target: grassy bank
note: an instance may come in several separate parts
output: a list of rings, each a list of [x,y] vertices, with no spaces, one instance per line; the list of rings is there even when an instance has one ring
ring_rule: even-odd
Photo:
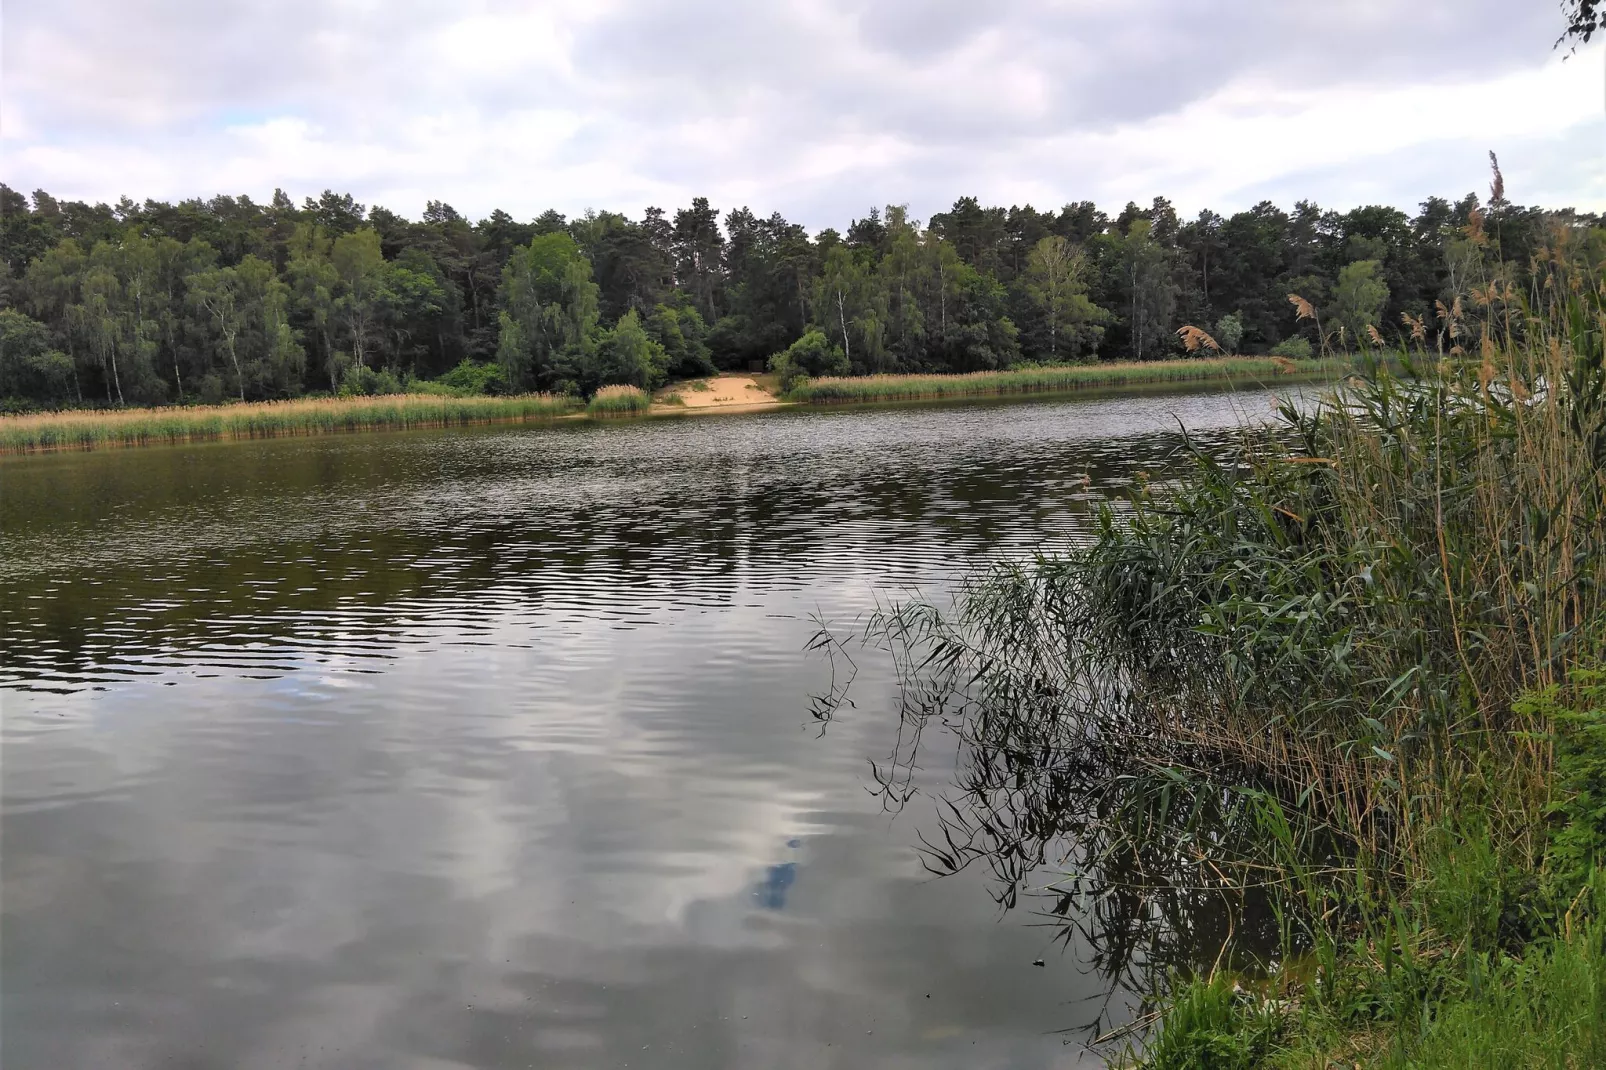
[[[577,410],[575,399],[550,395],[457,398],[425,395],[395,395],[391,396],[295,400],[280,402],[210,406],[57,412],[0,417],[0,452],[75,449],[301,435],[388,428],[429,428],[493,422],[550,420]]]
[[[0,452],[82,449],[315,434],[345,431],[442,427],[481,423],[549,420],[582,411],[578,400],[553,394],[503,397],[407,394],[205,406],[80,410],[0,416]],[[784,397],[786,401],[819,404],[997,396],[1131,385],[1239,380],[1269,381],[1290,376],[1336,375],[1354,369],[1352,360],[1294,361],[1277,358],[1225,358],[1219,359],[1051,367],[960,375],[917,375],[819,379],[800,384]],[[651,410],[652,396],[634,386],[604,386],[582,410],[594,418],[643,415]]]
[[[1269,381],[1292,375],[1340,374],[1354,368],[1351,360],[1295,361],[1273,357],[1234,357],[1226,358],[1054,366],[956,375],[884,375],[849,378],[828,377],[801,382],[785,395],[786,400],[818,404],[952,398],[1033,393],[1067,392],[1090,388],[1239,379]]]
[[[1467,299],[1441,311],[1442,350],[1418,324],[1414,343],[1338,387],[1315,410],[1284,409],[1276,426],[1246,433],[1236,447],[1197,453],[1180,478],[1147,484],[1103,513],[1090,544],[1073,552],[998,565],[971,580],[952,610],[910,601],[878,613],[859,638],[892,651],[904,682],[902,749],[882,779],[895,802],[927,730],[959,734],[961,757],[941,836],[924,835],[934,870],[990,864],[1009,903],[1035,878],[1080,925],[1099,967],[1150,995],[1153,1029],[1139,1029],[1126,1061],[1155,1068],[1606,1066],[1606,416],[1606,289],[1562,249],[1550,261],[1549,304],[1529,304],[1492,270]]]
[[[622,416],[645,415],[650,409],[652,400],[650,395],[637,387],[625,385],[615,385],[602,387],[590,401],[585,410],[588,416],[605,418]]]

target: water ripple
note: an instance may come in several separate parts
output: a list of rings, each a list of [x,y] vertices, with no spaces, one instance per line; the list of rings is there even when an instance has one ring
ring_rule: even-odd
[[[867,759],[884,756],[895,717],[869,706],[821,739],[807,722],[806,700],[830,669],[801,655],[815,615],[848,620],[891,591],[941,592],[976,561],[1072,543],[1107,495],[1180,464],[1178,419],[1204,438],[1270,403],[1259,393],[1091,399],[1065,403],[786,413],[538,430],[488,428],[0,459],[0,691],[6,768],[0,791],[6,849],[1,1017],[9,1065],[445,1066],[1071,1066],[1077,1059],[1050,1031],[1077,1024],[1076,1001],[1104,991],[1069,955],[1044,972],[1045,931],[997,924],[988,897],[966,879],[930,883],[910,850],[916,814],[892,826],[863,788]],[[892,697],[885,665],[865,661],[860,695]]]

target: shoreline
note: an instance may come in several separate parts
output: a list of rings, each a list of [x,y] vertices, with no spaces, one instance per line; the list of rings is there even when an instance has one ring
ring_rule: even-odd
[[[934,402],[965,403],[1055,397],[1102,391],[1304,381],[1338,377],[1349,362],[1311,361],[1308,367],[1275,358],[1234,359],[1081,365],[951,376],[911,375],[818,380],[781,397],[759,385],[755,375],[730,374],[677,383],[658,391],[646,411],[634,414],[588,415],[579,399],[545,395],[452,398],[420,394],[348,398],[320,398],[210,406],[101,410],[81,409],[44,413],[0,416],[0,456],[397,430],[418,430],[505,424],[540,424],[721,414],[742,415],[791,409],[818,409]]]
[[[378,430],[415,430],[502,422],[553,423],[578,409],[578,399],[542,394],[495,397],[476,396],[456,398],[422,394],[345,398],[307,398],[282,401],[208,406],[96,410],[81,409],[0,417],[0,454],[24,454],[291,437]]]
[[[1204,359],[1048,366],[947,376],[918,374],[823,378],[806,382],[793,389],[787,397],[811,405],[832,405],[871,402],[1011,396],[1025,394],[1071,393],[1083,390],[1169,384],[1185,385],[1215,381],[1285,381],[1302,377],[1330,376],[1335,378],[1354,367],[1354,361],[1346,358],[1295,362],[1281,357],[1227,357]]]

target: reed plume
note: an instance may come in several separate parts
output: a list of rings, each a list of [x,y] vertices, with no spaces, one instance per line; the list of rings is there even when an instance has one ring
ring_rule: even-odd
[[[1187,352],[1197,352],[1201,347],[1214,352],[1221,352],[1221,347],[1211,335],[1196,326],[1185,325],[1176,332],[1181,339]]]

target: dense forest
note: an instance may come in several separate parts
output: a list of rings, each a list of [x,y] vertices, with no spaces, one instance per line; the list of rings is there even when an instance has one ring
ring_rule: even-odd
[[[570,220],[553,210],[525,223],[500,210],[475,224],[445,203],[431,201],[418,222],[329,191],[298,206],[280,190],[264,205],[243,197],[94,205],[0,188],[0,397],[11,408],[285,398],[315,392],[379,393],[435,380],[461,392],[592,391],[611,382],[651,387],[669,379],[769,364],[795,375],[976,371],[1013,365],[1176,356],[1179,324],[1204,325],[1228,351],[1302,356],[1323,342],[1342,348],[1373,328],[1398,335],[1407,315],[1431,323],[1436,301],[1452,302],[1464,290],[1462,264],[1491,253],[1521,275],[1561,228],[1606,242],[1598,216],[1518,206],[1505,200],[1497,172],[1491,196],[1425,200],[1415,216],[1381,205],[1336,213],[1302,200],[1289,212],[1267,201],[1226,218],[1209,210],[1185,221],[1163,197],[1110,217],[1088,201],[1049,211],[984,206],[967,196],[923,225],[897,205],[814,235],[776,213],[764,218],[744,207],[721,213],[703,197],[672,214],[650,207],[639,220],[604,210]],[[1290,292],[1318,306],[1322,319],[1297,319]]]

